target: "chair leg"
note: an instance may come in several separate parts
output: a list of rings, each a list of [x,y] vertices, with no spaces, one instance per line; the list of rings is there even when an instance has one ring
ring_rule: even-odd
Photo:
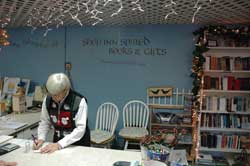
[[[128,146],[128,140],[126,140],[124,148],[124,150],[127,150]]]

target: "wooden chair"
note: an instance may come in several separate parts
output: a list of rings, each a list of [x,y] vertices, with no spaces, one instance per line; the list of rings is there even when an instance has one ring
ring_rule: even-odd
[[[124,138],[125,142],[124,150],[127,150],[129,142],[138,142],[147,135],[149,134],[147,128],[149,116],[149,111],[148,107],[144,102],[137,100],[131,100],[133,101],[129,101],[123,108],[123,120],[124,128],[121,129],[119,133],[120,136]]]
[[[115,137],[114,133],[116,128],[117,123],[119,116],[119,114],[118,107],[114,104],[110,102],[107,102],[100,105],[97,112],[96,123],[95,130],[91,130],[91,140],[92,146],[101,146],[106,148],[110,148],[111,144],[110,144],[113,140]]]

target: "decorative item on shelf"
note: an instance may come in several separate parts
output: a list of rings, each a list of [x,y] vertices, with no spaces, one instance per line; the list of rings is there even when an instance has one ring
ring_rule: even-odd
[[[25,94],[25,89],[22,87],[18,86],[17,91],[15,95],[20,96],[24,96]]]
[[[16,94],[13,94],[12,99],[12,108],[15,113],[21,113],[26,111],[25,98],[25,91],[26,91],[24,87],[21,84],[21,82],[18,86]]]
[[[169,145],[164,138],[165,137],[159,136],[146,136],[141,142],[141,146],[144,148],[140,148],[145,151],[147,157],[147,161],[148,159],[153,160],[166,161],[171,149],[170,148],[168,145]]]
[[[5,102],[1,101],[0,104],[0,116],[2,116],[6,109],[5,106]]]
[[[0,78],[0,97],[2,94],[3,89],[3,85],[4,81],[3,78]],[[0,100],[1,100],[1,99],[0,98]]]
[[[155,117],[155,121],[158,123],[170,123],[174,115],[173,113],[165,112],[156,112],[154,117]]]
[[[9,35],[8,35],[6,30],[1,28],[0,29],[0,45],[5,46],[11,45],[10,44],[9,40],[8,42]]]
[[[11,95],[6,95],[5,104],[5,111],[8,115],[9,114],[12,112],[12,104]]]
[[[208,39],[208,46],[211,47],[216,47],[217,45],[217,41],[215,40],[210,39],[209,41]]]
[[[243,149],[240,154],[235,156],[235,163],[231,166],[250,166],[250,153],[249,155],[246,149]]]
[[[23,95],[18,94],[14,94],[12,97],[12,108],[15,114],[16,113],[21,113],[26,111],[25,98],[25,96]]]
[[[171,86],[167,87],[151,87],[147,89],[148,93],[147,91],[148,96],[153,97],[172,96],[173,94],[173,87]]]
[[[34,94],[33,103],[32,102],[33,106],[35,106],[41,108],[43,100],[47,92],[46,93],[46,89],[45,86],[35,86],[35,90]]]
[[[178,132],[178,129],[174,128],[174,129],[170,131],[172,134],[166,134],[170,132],[169,131],[169,130],[163,130],[159,130],[159,133],[153,135],[149,135],[144,138],[141,142],[142,149],[145,149],[148,159],[154,160],[165,161],[167,160],[170,153],[174,146],[175,147],[177,145],[178,141],[182,134],[186,134],[185,129],[182,129],[181,132]]]
[[[240,139],[240,144],[242,148],[250,150],[250,137],[245,136],[241,136]]]
[[[24,96],[25,94],[27,96],[29,91],[30,81],[30,79],[23,78],[20,80],[20,84],[19,82],[18,86],[23,88],[24,92]]]
[[[4,77],[4,83],[3,90],[3,94],[15,94],[17,90],[18,85],[20,81],[20,78],[16,77]]]

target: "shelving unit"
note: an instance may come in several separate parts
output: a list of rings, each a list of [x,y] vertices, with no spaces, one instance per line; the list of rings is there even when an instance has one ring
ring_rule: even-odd
[[[178,88],[174,89],[175,88],[168,86],[170,87],[151,87],[147,89],[147,103],[149,107],[150,111],[150,126],[149,124],[150,135],[153,135],[161,130],[167,130],[169,131],[168,135],[174,128],[176,129],[180,132],[182,129],[186,129],[188,134],[185,136],[183,136],[183,140],[179,140],[178,144],[181,145],[192,145],[192,137],[191,112],[191,100],[187,101],[187,97],[192,97],[190,91],[184,89],[180,90]],[[165,113],[171,116],[172,117],[167,121],[161,120],[157,117],[157,113],[161,112],[159,113]],[[190,118],[190,122],[188,123],[184,123],[183,118]],[[173,116],[175,116],[181,118],[175,121],[171,121],[171,118],[174,118]],[[185,141],[184,137],[188,138],[189,136],[189,141]]]
[[[211,148],[207,148],[203,147],[199,149],[202,151],[211,152],[219,152],[234,153],[240,153],[243,151],[240,149],[225,149]],[[248,154],[250,151],[248,150],[247,150]]]
[[[202,81],[202,87],[199,95],[202,97],[199,114],[199,123],[198,130],[200,138],[200,145],[199,150],[200,152],[204,151],[208,152],[239,153],[242,151],[241,137],[244,136],[250,137],[250,48],[246,47],[210,47],[208,52],[203,55],[205,57],[206,61],[204,65],[204,75]]]

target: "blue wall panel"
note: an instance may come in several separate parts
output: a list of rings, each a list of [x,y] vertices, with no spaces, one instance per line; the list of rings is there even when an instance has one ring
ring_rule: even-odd
[[[105,27],[70,27],[57,29],[50,31],[46,37],[43,37],[44,29],[35,30],[32,34],[30,29],[13,29],[9,30],[12,45],[3,49],[0,53],[0,76],[16,76],[28,78],[39,84],[44,84],[49,74],[55,72],[64,72],[64,65],[65,61],[72,63],[71,75],[75,89],[87,97],[89,106],[89,119],[90,127],[94,129],[96,110],[100,104],[107,101],[114,102],[120,110],[120,117],[118,123],[118,131],[122,126],[122,108],[124,104],[130,100],[135,99],[146,101],[146,88],[152,86],[161,86],[172,85],[179,88],[191,89],[192,85],[192,80],[189,76],[192,63],[192,52],[194,48],[192,33],[197,27],[190,25],[136,25],[138,26]],[[98,41],[98,44],[93,44],[93,41]],[[92,43],[85,44],[88,41],[92,41]],[[121,52],[113,52],[118,49]],[[125,44],[127,41],[134,42]]]

